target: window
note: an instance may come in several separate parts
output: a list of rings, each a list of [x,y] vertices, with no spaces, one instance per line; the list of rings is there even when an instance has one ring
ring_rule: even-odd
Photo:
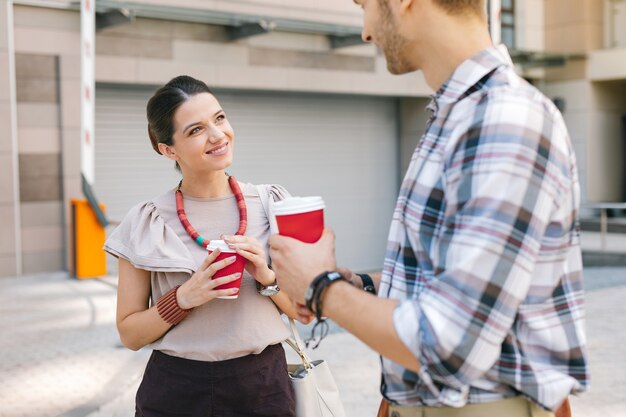
[[[500,14],[501,22],[501,42],[511,49],[515,47],[515,0],[501,0],[500,4],[501,8]],[[490,11],[491,1],[488,1],[488,9]],[[490,25],[493,22],[489,21]]]
[[[515,0],[502,0],[501,5],[501,36],[502,42],[509,48],[515,48]]]

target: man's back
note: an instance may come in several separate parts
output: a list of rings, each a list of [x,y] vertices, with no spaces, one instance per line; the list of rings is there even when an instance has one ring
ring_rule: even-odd
[[[553,104],[533,87],[517,76],[495,48],[484,50],[462,64],[438,92],[429,108],[432,113],[425,133],[416,150],[401,189],[392,225],[380,293],[384,297],[406,300],[393,314],[396,331],[413,352],[419,352],[420,369],[419,376],[384,358],[385,396],[398,402],[456,406],[490,401],[523,394],[549,409],[557,406],[572,391],[583,391],[588,383],[584,347],[582,296],[582,267],[576,216],[580,200],[575,158],[563,120]]]
[[[320,282],[329,283],[331,271],[337,271],[332,232],[326,231],[318,242],[308,246],[273,235],[270,252],[281,287],[298,302],[323,306],[317,317],[328,316],[383,356],[383,393],[392,403],[386,415],[479,415],[483,417],[518,416],[552,416],[554,411],[569,394],[584,391],[588,385],[583,324],[581,258],[576,218],[580,198],[575,160],[563,121],[551,102],[519,78],[495,48],[489,33],[485,0],[353,0],[363,11],[363,41],[375,43],[382,51],[391,74],[406,74],[420,69],[427,84],[438,93],[430,107],[433,114],[403,182],[389,235],[382,280],[374,279],[380,295],[377,299],[357,290],[365,287],[350,270],[341,270],[353,285],[338,279],[318,292]],[[302,294],[314,294],[309,301]]]

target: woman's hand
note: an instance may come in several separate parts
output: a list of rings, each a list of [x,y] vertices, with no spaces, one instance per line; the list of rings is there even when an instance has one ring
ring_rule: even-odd
[[[266,286],[274,283],[276,278],[274,272],[268,267],[267,260],[267,256],[263,247],[255,238],[241,235],[229,236],[223,235],[222,238],[231,248],[236,250],[238,254],[244,257],[247,261],[244,269],[257,281],[262,285]]]
[[[177,302],[180,307],[184,309],[188,309],[202,305],[218,297],[237,295],[239,288],[216,290],[215,288],[219,286],[236,280],[242,275],[238,273],[215,279],[212,279],[216,272],[235,262],[235,256],[229,257],[218,262],[213,263],[220,253],[219,249],[210,253],[199,268],[188,281],[181,285],[177,292]]]
[[[361,279],[357,274],[346,268],[339,267],[337,270],[344,278],[354,286],[360,289],[363,289],[363,284]]]
[[[296,320],[297,320],[305,325],[310,323],[315,317],[315,315],[310,311],[308,309],[305,305],[298,303],[293,302],[296,310],[296,316],[297,314]]]

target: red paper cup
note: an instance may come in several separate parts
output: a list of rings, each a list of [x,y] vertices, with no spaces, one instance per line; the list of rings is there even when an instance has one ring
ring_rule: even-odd
[[[208,252],[210,253],[219,248],[221,252],[213,263],[217,262],[230,257],[235,256],[237,261],[219,270],[213,275],[212,279],[215,279],[236,273],[242,274],[239,278],[226,284],[221,285],[215,288],[217,290],[235,288],[239,289],[241,284],[246,259],[228,246],[223,240],[211,240],[207,248]],[[233,295],[217,297],[223,299],[237,299],[239,293]]]
[[[278,202],[274,206],[274,214],[280,235],[287,236],[297,239],[306,243],[314,243],[318,241],[323,233],[324,225],[324,201],[320,196],[313,197],[291,197]]]

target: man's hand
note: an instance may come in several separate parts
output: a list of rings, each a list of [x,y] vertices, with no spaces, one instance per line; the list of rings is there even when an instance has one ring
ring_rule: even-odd
[[[271,236],[269,241],[270,247],[270,256],[272,260],[272,267],[276,274],[279,286],[283,292],[284,290],[296,303],[305,304],[305,293],[312,280],[318,275],[326,271],[332,271],[336,269],[336,263],[334,251],[335,236],[331,229],[325,229],[319,241],[312,244],[307,244],[295,239],[278,235]]]

